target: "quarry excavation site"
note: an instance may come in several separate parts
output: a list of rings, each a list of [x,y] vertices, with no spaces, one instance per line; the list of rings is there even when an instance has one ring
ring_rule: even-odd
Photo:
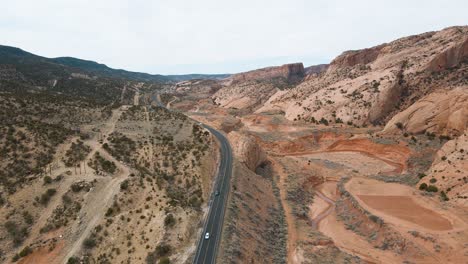
[[[44,58],[13,47],[0,46],[0,263],[161,263],[233,263],[385,263],[468,263],[468,26],[456,26],[399,39],[369,48],[344,52],[327,64],[306,67],[300,62],[226,75],[150,75],[111,69],[104,65],[72,58]]]

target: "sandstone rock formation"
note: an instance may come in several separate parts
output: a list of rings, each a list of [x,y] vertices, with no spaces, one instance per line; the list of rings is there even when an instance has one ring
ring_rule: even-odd
[[[302,63],[293,63],[275,67],[270,67],[232,75],[224,81],[225,87],[221,89],[212,96],[215,103],[223,107],[230,108],[245,109],[254,110],[267,101],[272,95],[281,90],[302,80],[305,74],[304,68]]]
[[[232,132],[227,136],[229,136],[229,140],[232,144],[233,154],[238,158],[240,162],[246,165],[249,169],[253,171],[261,164],[266,161],[266,155],[264,151],[257,142],[254,136],[239,133],[237,132]]]
[[[445,135],[458,136],[467,128],[468,120],[468,86],[464,86],[448,91],[440,91],[432,93],[418,101],[405,110],[397,114],[389,121],[385,127],[384,132],[391,133],[398,132],[400,129],[412,133],[418,133],[427,132]]]
[[[370,48],[359,50],[350,51],[346,51],[342,54],[333,60],[330,65],[330,70],[333,71],[339,68],[356,66],[360,64],[363,65],[368,64],[376,60],[381,51],[387,44],[383,44],[378,46]]]
[[[315,74],[319,74],[326,71],[328,69],[329,65],[330,64],[318,64],[320,65],[315,65],[307,67],[303,70],[305,70],[305,74],[308,75]]]
[[[270,80],[273,79],[280,78],[284,79],[288,82],[295,82],[299,81],[303,78],[305,73],[303,63],[293,63],[291,64],[286,64],[281,66],[275,67],[269,67],[255,70],[242,73],[236,74],[230,77],[232,83],[236,83],[252,81]]]
[[[386,124],[393,116],[406,109],[422,98],[434,92],[447,93],[459,87],[463,90],[468,84],[466,76],[468,71],[468,26],[460,26],[403,38],[367,49],[345,52],[333,60],[324,73],[307,75],[302,82],[295,86],[280,87],[272,82],[257,81],[278,76],[289,79],[290,73],[301,72],[301,66],[290,67],[268,68],[232,76],[234,85],[225,87],[212,97],[221,106],[226,107],[247,108],[258,113],[263,112],[283,112],[288,120],[302,120],[308,122],[346,123],[351,125]],[[456,131],[463,130],[462,118],[457,116],[465,112],[458,112],[452,115]],[[245,80],[258,80],[249,83]],[[243,85],[235,85],[236,81]]]
[[[468,205],[468,201],[464,198],[468,196],[468,180],[466,172],[468,171],[468,129],[459,137],[445,143],[437,153],[435,158],[431,166],[426,173],[427,175],[420,180],[418,186],[423,183],[436,186],[438,190],[445,193],[451,203],[463,205]]]
[[[463,42],[450,48],[439,54],[429,63],[428,70],[433,71],[439,71],[450,68],[458,66],[460,63],[464,62],[466,63],[468,59],[468,37]]]
[[[229,86],[223,88],[216,92],[212,97],[214,102],[219,105],[223,107],[229,108],[246,109],[254,109],[260,106],[270,98],[274,94],[280,90],[271,83],[244,82]]]

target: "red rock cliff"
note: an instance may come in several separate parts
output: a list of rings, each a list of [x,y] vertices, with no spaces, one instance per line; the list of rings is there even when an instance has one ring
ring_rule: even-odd
[[[304,67],[302,63],[295,63],[291,64],[286,64],[281,66],[275,67],[269,67],[255,70],[242,73],[236,74],[230,77],[233,83],[237,83],[241,82],[259,80],[266,80],[278,78],[283,78],[290,82],[295,82],[301,80],[305,74]]]

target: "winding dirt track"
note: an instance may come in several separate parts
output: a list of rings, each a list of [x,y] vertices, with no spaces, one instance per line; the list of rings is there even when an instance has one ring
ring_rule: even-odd
[[[356,150],[324,150],[322,151],[311,151],[297,152],[285,154],[280,155],[283,156],[302,156],[314,154],[331,153],[343,153],[350,152],[359,153],[368,157],[369,157],[382,161],[395,168],[392,172],[393,173],[398,173],[396,174],[402,173],[405,168],[405,165],[403,164],[392,161],[364,151]]]
[[[71,238],[71,244],[65,251],[61,257],[62,262],[66,261],[71,257],[78,253],[81,249],[84,241],[91,233],[95,227],[104,217],[106,210],[112,203],[113,199],[120,189],[119,187],[121,182],[129,176],[131,169],[116,159],[111,155],[102,149],[103,144],[108,142],[108,136],[114,132],[117,123],[122,113],[122,109],[120,108],[112,111],[112,115],[107,124],[106,123],[107,129],[103,134],[104,138],[102,144],[95,140],[87,143],[91,146],[92,150],[88,155],[84,163],[87,166],[88,161],[92,159],[97,151],[106,159],[114,163],[117,168],[117,173],[98,190],[97,189],[90,193],[86,197],[88,206],[84,207],[83,211],[80,215],[80,220],[73,229],[75,231]],[[135,106],[139,104],[139,91],[138,89],[133,100]],[[92,171],[92,169],[88,167],[88,171]],[[147,117],[149,120],[149,116],[147,112]]]
[[[112,176],[112,179],[105,183],[98,193],[96,189],[94,193],[90,193],[88,198],[90,202],[88,207],[84,208],[84,211],[81,215],[81,219],[75,230],[76,237],[71,238],[72,243],[63,259],[67,260],[80,251],[84,240],[88,237],[94,228],[104,216],[106,210],[112,202],[113,198],[119,190],[119,185],[130,173],[130,169],[105,151],[102,150],[102,144],[95,143],[97,144],[91,144],[93,150],[91,151],[86,160],[85,165],[94,155],[94,153],[98,152],[106,159],[114,163],[117,167],[118,171],[116,175]],[[103,143],[107,142],[107,136],[114,131],[116,123],[120,116],[121,110],[113,110],[113,114],[110,120],[110,129],[105,133],[106,137]],[[91,172],[91,167],[87,169]]]
[[[328,207],[314,218],[313,220],[312,218],[312,228],[317,229],[321,221],[333,212],[335,208],[335,201],[326,196],[321,192],[317,190],[318,191],[315,191],[316,196],[323,200],[324,201],[328,204]]]

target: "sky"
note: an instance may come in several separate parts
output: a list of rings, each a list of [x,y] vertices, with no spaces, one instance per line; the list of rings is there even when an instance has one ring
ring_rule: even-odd
[[[285,0],[281,1],[275,0],[115,0],[4,0],[1,4],[2,14],[0,18],[0,45],[14,46],[45,57],[69,56],[96,61],[115,68],[158,74],[217,73],[234,73],[263,67],[295,62],[302,62],[307,66],[329,62],[343,51],[370,47],[402,37],[457,25],[468,25],[468,0],[423,0],[394,0],[390,1],[374,0]]]

